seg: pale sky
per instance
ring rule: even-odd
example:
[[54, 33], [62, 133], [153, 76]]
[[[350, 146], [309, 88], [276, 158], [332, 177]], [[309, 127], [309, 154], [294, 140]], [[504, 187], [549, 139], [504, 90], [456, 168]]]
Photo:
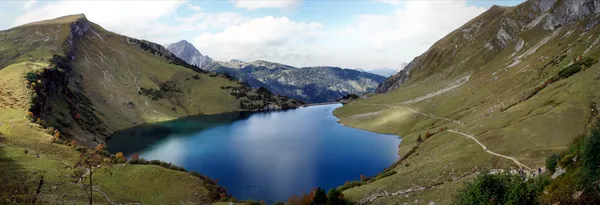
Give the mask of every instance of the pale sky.
[[195, 45], [201, 53], [217, 60], [225, 61], [236, 59], [248, 61], [255, 60], [265, 60], [297, 66], [337, 66], [347, 68], [375, 69], [380, 68], [396, 68], [403, 62], [408, 62], [425, 51], [436, 41], [494, 5], [513, 6], [519, 4], [523, 0], [418, 0], [410, 1], [388, 0], [232, 0], [211, 1], [207, 0], [137, 1], [41, 1], [31, 0], [29, 1], [0, 1], [0, 30], [36, 21], [74, 14], [84, 13], [90, 21], [94, 22], [113, 32], [136, 38], [144, 39], [165, 45], [184, 39]]

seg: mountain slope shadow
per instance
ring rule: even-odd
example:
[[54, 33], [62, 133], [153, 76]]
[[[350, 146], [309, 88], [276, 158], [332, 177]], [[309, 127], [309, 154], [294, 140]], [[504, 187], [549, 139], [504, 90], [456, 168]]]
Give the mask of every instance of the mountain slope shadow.
[[14, 150], [5, 144], [6, 138], [0, 132], [0, 204], [38, 204], [34, 202], [36, 194], [35, 184], [31, 183], [34, 176], [26, 172], [15, 160], [13, 155], [16, 150]]
[[177, 134], [179, 136], [189, 136], [194, 133], [198, 133], [212, 128], [230, 124], [236, 121], [248, 118], [253, 112], [231, 112], [219, 114], [191, 116], [164, 122], [152, 124], [144, 124], [116, 132], [108, 139], [108, 151], [112, 153], [121, 152], [125, 155], [130, 155], [141, 151], [158, 142], [167, 138], [173, 134]]

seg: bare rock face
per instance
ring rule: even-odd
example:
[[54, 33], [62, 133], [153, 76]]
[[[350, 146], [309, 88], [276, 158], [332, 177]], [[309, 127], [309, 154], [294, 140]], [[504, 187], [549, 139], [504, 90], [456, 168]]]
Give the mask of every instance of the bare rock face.
[[178, 57], [190, 64], [197, 66], [201, 68], [205, 68], [214, 61], [210, 58], [210, 57], [202, 55], [193, 45], [185, 40], [181, 40], [181, 41], [171, 44], [167, 47], [167, 50], [174, 54]]
[[76, 51], [76, 47], [75, 49], [74, 42], [75, 38], [83, 37], [91, 28], [89, 21], [88, 21], [84, 15], [81, 15], [81, 18], [78, 19], [74, 22], [70, 24], [70, 33], [68, 38], [67, 41], [69, 45], [70, 49], [68, 56], [71, 60], [75, 60], [75, 56], [74, 54]]
[[72, 23], [70, 27], [71, 27], [71, 34], [78, 37], [82, 36], [90, 29], [90, 25], [87, 19], [86, 18], [82, 18]]
[[540, 8], [543, 12], [545, 8], [547, 13], [549, 10], [548, 5], [553, 8], [550, 14], [546, 17], [546, 21], [543, 28], [547, 30], [552, 30], [561, 26], [571, 23], [575, 21], [591, 15], [596, 14], [600, 12], [600, 0], [568, 0], [560, 2], [555, 5], [556, 1], [542, 0], [539, 4]]

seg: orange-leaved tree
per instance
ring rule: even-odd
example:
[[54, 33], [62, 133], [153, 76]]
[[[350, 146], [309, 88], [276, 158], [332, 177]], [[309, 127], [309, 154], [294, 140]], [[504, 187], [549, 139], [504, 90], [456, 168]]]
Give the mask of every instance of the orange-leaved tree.
[[115, 156], [117, 161], [115, 162], [119, 163], [123, 163], [127, 161], [127, 156], [126, 158], [122, 152], [117, 152]]
[[96, 151], [100, 151], [104, 149], [105, 145], [102, 143], [100, 144], [98, 144], [95, 148]]
[[[88, 188], [89, 192], [88, 196], [89, 200], [89, 204], [92, 205], [93, 178], [93, 174], [96, 170], [102, 166], [111, 166], [111, 161], [105, 158], [94, 150], [85, 150], [80, 153], [80, 156], [75, 166], [85, 168], [87, 173], [88, 184], [84, 185], [84, 188]], [[85, 175], [80, 177], [87, 177]]]

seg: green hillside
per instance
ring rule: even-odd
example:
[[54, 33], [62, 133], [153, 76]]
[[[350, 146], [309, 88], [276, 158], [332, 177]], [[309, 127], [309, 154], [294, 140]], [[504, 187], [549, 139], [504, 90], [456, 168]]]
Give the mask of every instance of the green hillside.
[[[474, 176], [477, 171], [485, 169], [519, 169], [527, 171], [543, 168], [545, 158], [554, 152], [559, 152], [567, 148], [572, 139], [586, 134], [597, 115], [597, 105], [600, 100], [600, 64], [594, 64], [600, 56], [598, 41], [600, 33], [598, 10], [592, 1], [555, 1], [531, 0], [514, 7], [501, 7], [495, 6], [438, 41], [428, 51], [417, 57], [400, 73], [388, 79], [378, 87], [379, 94], [347, 104], [334, 112], [343, 124], [362, 129], [403, 136], [399, 154], [403, 159], [387, 171], [396, 174], [344, 191], [344, 195], [362, 204], [388, 204], [405, 202], [420, 204], [432, 202], [444, 204], [452, 203], [454, 191]], [[421, 143], [416, 143], [419, 137], [425, 140]], [[427, 138], [427, 132], [434, 135]]]
[[[40, 181], [40, 177], [44, 176], [43, 185], [37, 198], [40, 204], [86, 204], [88, 198], [81, 181], [77, 181], [74, 171], [81, 169], [75, 166], [80, 153], [74, 149], [76, 144], [91, 148], [105, 142], [106, 138], [116, 131], [139, 124], [167, 120], [192, 115], [228, 112], [232, 111], [293, 108], [299, 106], [302, 102], [276, 95], [265, 89], [252, 89], [247, 85], [221, 75], [205, 71], [186, 63], [155, 43], [131, 38], [110, 32], [89, 21], [82, 15], [73, 15], [24, 25], [0, 32], [0, 172], [2, 176], [0, 187], [0, 204], [30, 204]], [[216, 201], [223, 190], [205, 177], [164, 168], [169, 166], [122, 164], [116, 164], [111, 168], [102, 167], [94, 176], [94, 203], [123, 203], [138, 202], [146, 204], [204, 204]], [[73, 146], [62, 145], [67, 143]]]

